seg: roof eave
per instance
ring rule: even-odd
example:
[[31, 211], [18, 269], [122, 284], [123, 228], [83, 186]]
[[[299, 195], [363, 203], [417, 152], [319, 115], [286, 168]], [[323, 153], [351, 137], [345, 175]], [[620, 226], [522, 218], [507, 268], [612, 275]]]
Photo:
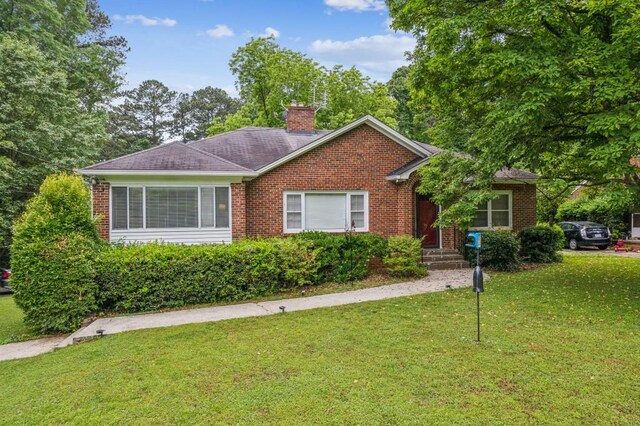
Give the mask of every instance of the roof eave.
[[76, 173], [86, 176], [160, 176], [215, 176], [250, 177], [254, 177], [258, 176], [258, 172], [248, 171], [188, 171], [166, 170], [108, 170], [86, 169], [77, 169]]

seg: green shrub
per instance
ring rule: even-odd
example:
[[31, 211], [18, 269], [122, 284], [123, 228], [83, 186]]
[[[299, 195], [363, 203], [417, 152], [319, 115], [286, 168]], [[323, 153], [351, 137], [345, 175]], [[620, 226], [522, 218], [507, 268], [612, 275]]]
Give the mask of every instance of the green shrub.
[[96, 309], [96, 298], [97, 286], [94, 280], [94, 260], [100, 246], [100, 241], [91, 213], [90, 194], [79, 176], [60, 174], [48, 177], [43, 183], [38, 193], [30, 200], [24, 213], [15, 223], [13, 241], [11, 246], [14, 296], [17, 305], [25, 312], [25, 323], [43, 333], [64, 332], [72, 331], [79, 327], [86, 316]]
[[522, 230], [519, 234], [521, 245], [521, 254], [522, 258], [528, 261], [536, 263], [547, 263], [558, 262], [562, 260], [561, 256], [558, 252], [564, 247], [565, 239], [564, 233], [559, 226], [541, 223], [534, 226], [528, 227]]
[[[520, 248], [518, 238], [513, 232], [504, 230], [496, 230], [494, 231], [486, 231], [482, 232], [482, 237], [480, 258], [481, 266], [490, 269], [501, 271], [511, 271], [518, 270], [522, 264], [519, 256]], [[475, 267], [476, 263], [476, 255], [475, 250], [463, 246], [463, 254], [470, 262], [471, 266]]]
[[425, 276], [427, 271], [420, 263], [422, 247], [420, 240], [407, 236], [389, 237], [387, 255], [383, 258], [383, 262], [387, 269], [387, 271], [390, 275], [400, 277], [420, 277]]
[[248, 240], [228, 245], [183, 245], [154, 243], [143, 245], [118, 245], [102, 252], [97, 263], [97, 280], [100, 290], [100, 305], [105, 311], [135, 312], [225, 301], [236, 301], [273, 294], [282, 289], [311, 283], [317, 271], [316, 254], [309, 245], [292, 240], [266, 239], [262, 240]]
[[621, 199], [615, 198], [614, 195], [604, 193], [594, 196], [582, 195], [572, 200], [569, 200], [559, 206], [556, 217], [557, 221], [590, 221], [602, 224], [606, 226], [611, 230], [613, 238], [620, 238], [622, 233], [626, 231], [628, 227], [625, 221], [631, 206], [631, 201], [625, 198]]
[[318, 249], [317, 256], [319, 267], [315, 282], [319, 283], [331, 281], [344, 282], [365, 278], [370, 273], [369, 264], [373, 257], [383, 258], [387, 249], [387, 240], [379, 235], [369, 234], [336, 235], [323, 232], [303, 232], [294, 238], [308, 243], [314, 248]]

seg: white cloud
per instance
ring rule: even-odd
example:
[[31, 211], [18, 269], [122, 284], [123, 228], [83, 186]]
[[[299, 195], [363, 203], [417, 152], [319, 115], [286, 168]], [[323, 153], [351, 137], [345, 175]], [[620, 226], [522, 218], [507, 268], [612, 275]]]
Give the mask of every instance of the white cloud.
[[324, 0], [325, 5], [336, 9], [340, 11], [354, 11], [358, 12], [367, 11], [381, 11], [385, 9], [385, 4], [383, 0]]
[[280, 32], [276, 29], [272, 27], [266, 27], [264, 32], [263, 33], [258, 35], [258, 37], [264, 38], [271, 37], [277, 38], [280, 36]]
[[206, 34], [212, 37], [217, 38], [231, 37], [235, 34], [234, 33], [232, 29], [226, 25], [222, 24], [217, 24], [215, 27], [206, 31]]
[[124, 16], [118, 15], [114, 15], [113, 19], [117, 21], [122, 21], [127, 24], [132, 24], [138, 22], [144, 26], [159, 26], [172, 27], [176, 25], [177, 21], [173, 19], [169, 18], [160, 18], [156, 17], [150, 18], [143, 15], [128, 15]]
[[319, 40], [312, 42], [309, 48], [310, 53], [317, 59], [333, 64], [341, 64], [347, 66], [353, 65], [374, 77], [387, 79], [394, 70], [406, 64], [405, 52], [413, 50], [415, 46], [415, 40], [407, 35], [386, 34], [362, 37], [347, 41]]

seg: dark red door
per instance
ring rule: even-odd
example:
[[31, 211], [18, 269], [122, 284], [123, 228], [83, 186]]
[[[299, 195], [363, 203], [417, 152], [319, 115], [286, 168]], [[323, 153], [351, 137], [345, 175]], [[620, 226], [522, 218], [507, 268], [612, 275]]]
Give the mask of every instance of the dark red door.
[[438, 213], [438, 206], [427, 198], [423, 196], [418, 195], [416, 199], [416, 214], [417, 234], [418, 238], [422, 238], [422, 243], [424, 247], [430, 247], [435, 248], [439, 247], [439, 235], [438, 228], [433, 225], [437, 219]]

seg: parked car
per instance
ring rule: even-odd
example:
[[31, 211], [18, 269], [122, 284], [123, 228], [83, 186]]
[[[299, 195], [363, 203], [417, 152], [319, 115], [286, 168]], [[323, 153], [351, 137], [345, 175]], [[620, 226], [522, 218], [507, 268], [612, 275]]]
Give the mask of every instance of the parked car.
[[566, 246], [573, 250], [577, 250], [579, 247], [590, 246], [594, 246], [602, 250], [606, 249], [611, 243], [611, 232], [606, 226], [594, 222], [582, 221], [574, 222], [560, 222], [559, 225], [564, 232], [566, 240]]
[[11, 275], [11, 270], [3, 268], [0, 268], [0, 289], [4, 289], [6, 288], [10, 289], [9, 284], [9, 278]]

